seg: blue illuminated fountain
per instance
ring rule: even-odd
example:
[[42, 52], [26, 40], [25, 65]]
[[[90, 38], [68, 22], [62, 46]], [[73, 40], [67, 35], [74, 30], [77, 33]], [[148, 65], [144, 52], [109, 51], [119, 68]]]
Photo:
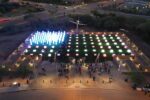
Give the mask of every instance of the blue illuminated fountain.
[[45, 45], [50, 46], [55, 45], [53, 46], [58, 45], [59, 45], [63, 43], [65, 39], [66, 34], [65, 30], [64, 32], [59, 32], [61, 31], [56, 32], [52, 31], [54, 32], [46, 31], [48, 32], [43, 31], [41, 32], [37, 31], [36, 33], [32, 34], [30, 38], [28, 38], [25, 42], [29, 45]]

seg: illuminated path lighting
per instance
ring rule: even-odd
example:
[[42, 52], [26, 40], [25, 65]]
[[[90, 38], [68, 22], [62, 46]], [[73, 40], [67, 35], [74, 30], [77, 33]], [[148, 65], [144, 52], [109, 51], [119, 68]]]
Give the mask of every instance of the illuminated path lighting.
[[29, 45], [57, 45], [62, 43], [62, 41], [63, 43], [66, 35], [66, 32], [62, 32], [58, 31], [59, 32], [53, 32], [55, 31], [51, 32], [50, 31], [44, 32], [45, 31], [40, 32], [36, 31], [38, 32], [34, 33], [32, 37], [26, 40], [27, 43], [28, 41]]

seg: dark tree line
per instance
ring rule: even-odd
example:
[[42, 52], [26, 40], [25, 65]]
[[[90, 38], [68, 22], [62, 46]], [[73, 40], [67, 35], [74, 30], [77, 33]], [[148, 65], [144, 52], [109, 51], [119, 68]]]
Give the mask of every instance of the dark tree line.
[[149, 29], [150, 24], [150, 20], [145, 19], [137, 17], [132, 17], [118, 16], [114, 14], [110, 13], [111, 14], [103, 14], [99, 13], [96, 11], [92, 11], [93, 16], [89, 15], [70, 15], [70, 17], [71, 17], [75, 20], [79, 19], [82, 23], [87, 24], [87, 26], [95, 28], [98, 30], [102, 30], [117, 31], [122, 28], [128, 30], [132, 32], [136, 35], [141, 38], [146, 42], [149, 44], [150, 44], [150, 27]]

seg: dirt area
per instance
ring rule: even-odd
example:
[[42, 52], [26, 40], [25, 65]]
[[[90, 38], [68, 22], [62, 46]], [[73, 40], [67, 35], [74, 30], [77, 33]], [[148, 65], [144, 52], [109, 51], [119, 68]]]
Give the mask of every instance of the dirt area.
[[18, 33], [20, 34], [11, 35], [7, 36], [9, 35], [4, 35], [2, 36], [1, 34], [0, 39], [0, 63], [1, 63], [7, 58], [9, 54], [13, 52], [19, 45], [20, 44], [29, 36], [29, 33]]

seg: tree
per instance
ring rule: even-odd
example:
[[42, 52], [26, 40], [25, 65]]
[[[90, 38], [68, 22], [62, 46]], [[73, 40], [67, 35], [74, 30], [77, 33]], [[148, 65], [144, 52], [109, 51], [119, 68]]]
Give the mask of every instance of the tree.
[[10, 0], [0, 0], [0, 3], [5, 3], [9, 1]]
[[25, 66], [21, 65], [18, 69], [17, 67], [16, 74], [18, 76], [20, 76], [25, 77], [29, 75], [32, 71], [31, 70], [29, 67], [30, 66]]

